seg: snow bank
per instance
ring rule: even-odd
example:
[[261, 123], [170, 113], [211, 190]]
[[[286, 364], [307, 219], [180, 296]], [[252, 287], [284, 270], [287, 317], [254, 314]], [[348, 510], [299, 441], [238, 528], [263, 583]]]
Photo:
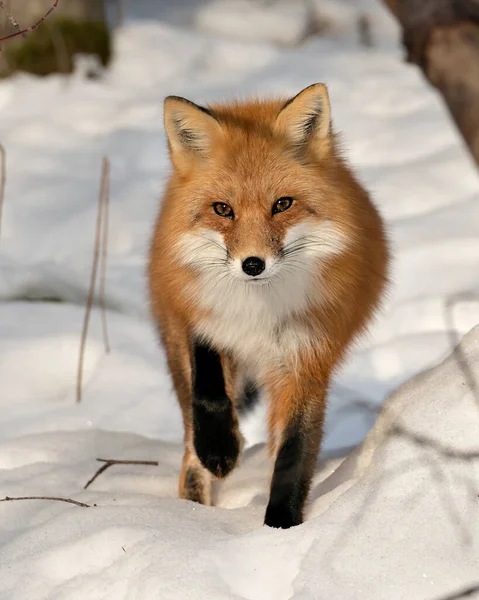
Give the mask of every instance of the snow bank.
[[[479, 421], [479, 326], [467, 335], [458, 351], [433, 370], [415, 377], [389, 398], [376, 424], [362, 445], [330, 475], [331, 465], [318, 465], [307, 522], [286, 532], [262, 527], [270, 465], [261, 446], [249, 449], [239, 469], [220, 487], [216, 509], [174, 499], [182, 446], [152, 441], [138, 436], [100, 431], [53, 432], [19, 437], [0, 443], [2, 490], [10, 496], [37, 495], [69, 497], [90, 505], [89, 509], [47, 500], [20, 501], [0, 504], [3, 560], [0, 565], [0, 597], [11, 600], [140, 598], [144, 600], [190, 598], [266, 600], [310, 599], [433, 600], [476, 583], [479, 557], [479, 526], [477, 520], [479, 466], [477, 432]], [[96, 457], [159, 461], [159, 467], [122, 465], [112, 466], [85, 491], [82, 487], [98, 467]]]

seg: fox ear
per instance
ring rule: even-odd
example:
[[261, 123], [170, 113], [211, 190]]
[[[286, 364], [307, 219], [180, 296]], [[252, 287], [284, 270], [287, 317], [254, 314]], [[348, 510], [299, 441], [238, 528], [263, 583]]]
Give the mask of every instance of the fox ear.
[[192, 156], [203, 157], [207, 156], [213, 144], [215, 137], [219, 135], [221, 129], [218, 122], [210, 111], [183, 98], [175, 96], [168, 96], [164, 102], [164, 122], [170, 153], [173, 163], [177, 166], [183, 161], [191, 160]]
[[275, 129], [282, 134], [299, 150], [311, 145], [315, 151], [320, 153], [329, 147], [329, 143], [331, 131], [331, 114], [329, 96], [326, 86], [321, 83], [316, 83], [303, 90], [284, 105], [277, 117], [275, 125]]

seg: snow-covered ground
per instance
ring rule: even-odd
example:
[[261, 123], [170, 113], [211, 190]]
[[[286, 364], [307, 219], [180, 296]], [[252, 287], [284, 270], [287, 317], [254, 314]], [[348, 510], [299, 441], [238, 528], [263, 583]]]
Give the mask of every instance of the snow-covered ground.
[[[402, 63], [395, 27], [377, 3], [310, 2], [330, 19], [328, 35], [299, 41], [305, 13], [300, 8], [265, 2], [250, 15], [246, 2], [219, 5], [201, 2], [193, 13], [180, 3], [165, 21], [141, 20], [151, 3], [139, 3], [116, 38], [114, 63], [103, 80], [88, 80], [79, 72], [70, 79], [21, 76], [0, 83], [0, 141], [7, 150], [7, 185], [0, 241], [0, 496], [65, 496], [92, 505], [89, 509], [52, 501], [22, 501], [0, 504], [0, 600], [156, 599], [347, 600], [435, 600], [479, 582], [477, 528], [477, 384], [479, 364], [479, 330], [470, 333], [461, 362], [456, 355], [437, 369], [413, 379], [388, 400], [397, 424], [387, 435], [388, 410], [362, 445], [337, 467], [346, 451], [364, 439], [386, 397], [403, 382], [443, 360], [466, 332], [479, 323], [479, 177], [441, 101], [415, 68]], [[145, 260], [153, 220], [169, 168], [162, 124], [162, 100], [166, 94], [183, 95], [201, 103], [241, 94], [293, 94], [316, 80], [329, 84], [335, 127], [343, 132], [345, 150], [385, 216], [394, 248], [394, 281], [387, 304], [368, 337], [353, 352], [334, 382], [322, 457], [317, 471], [307, 523], [286, 532], [261, 528], [267, 496], [269, 465], [263, 446], [263, 406], [243, 423], [250, 445], [238, 470], [218, 488], [216, 509], [176, 500], [182, 436], [180, 416], [146, 307]], [[112, 353], [104, 354], [99, 311], [94, 311], [86, 350], [83, 403], [75, 405], [76, 367], [91, 261], [102, 155], [110, 157], [112, 167], [109, 253], [106, 289]], [[96, 457], [160, 461], [158, 466], [112, 466], [85, 492], [82, 487], [98, 467]], [[370, 17], [374, 48], [361, 47], [348, 33], [365, 10]], [[248, 28], [248, 16], [271, 23], [270, 30]], [[287, 19], [291, 19], [290, 38], [277, 39]], [[453, 454], [469, 452], [467, 461]]]

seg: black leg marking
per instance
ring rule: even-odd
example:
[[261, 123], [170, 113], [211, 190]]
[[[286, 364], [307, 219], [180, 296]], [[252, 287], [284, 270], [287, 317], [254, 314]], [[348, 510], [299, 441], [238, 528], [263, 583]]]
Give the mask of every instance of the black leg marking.
[[257, 403], [259, 398], [259, 391], [255, 383], [249, 380], [247, 380], [243, 390], [237, 402], [237, 409], [239, 413], [243, 415], [253, 409]]
[[270, 497], [265, 517], [265, 525], [284, 529], [301, 524], [303, 520], [303, 509], [309, 489], [309, 478], [310, 448], [298, 424], [290, 426], [285, 433], [285, 437], [276, 459], [270, 493]]
[[194, 442], [196, 453], [202, 464], [216, 477], [224, 477], [233, 469], [236, 464], [240, 450], [240, 439], [237, 421], [230, 398], [226, 395], [224, 378], [220, 358], [217, 352], [204, 343], [197, 342], [194, 347], [193, 412]]

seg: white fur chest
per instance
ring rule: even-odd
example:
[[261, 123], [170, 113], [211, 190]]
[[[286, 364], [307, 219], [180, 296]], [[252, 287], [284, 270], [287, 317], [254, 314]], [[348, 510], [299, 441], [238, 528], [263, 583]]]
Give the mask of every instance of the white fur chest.
[[272, 363], [293, 358], [299, 351], [312, 343], [313, 332], [293, 316], [299, 310], [304, 309], [306, 298], [288, 298], [286, 294], [281, 299], [275, 290], [265, 285], [254, 285], [239, 282], [228, 289], [215, 290], [213, 299], [209, 293], [209, 286], [203, 282], [199, 296], [202, 305], [209, 308], [211, 314], [196, 325], [196, 333], [204, 337], [218, 349], [230, 351], [237, 360], [256, 371], [262, 371]]

